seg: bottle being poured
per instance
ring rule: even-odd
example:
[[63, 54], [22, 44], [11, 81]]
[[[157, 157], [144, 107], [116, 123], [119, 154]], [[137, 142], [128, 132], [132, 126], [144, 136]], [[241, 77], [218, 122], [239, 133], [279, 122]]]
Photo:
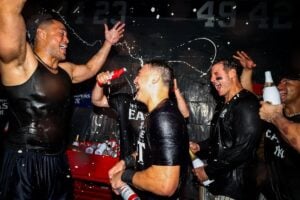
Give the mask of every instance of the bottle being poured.
[[[124, 67], [119, 69], [113, 70], [110, 74], [110, 76], [108, 80], [109, 82], [118, 78], [128, 70]], [[102, 82], [98, 81], [98, 84], [101, 88], [104, 84]]]

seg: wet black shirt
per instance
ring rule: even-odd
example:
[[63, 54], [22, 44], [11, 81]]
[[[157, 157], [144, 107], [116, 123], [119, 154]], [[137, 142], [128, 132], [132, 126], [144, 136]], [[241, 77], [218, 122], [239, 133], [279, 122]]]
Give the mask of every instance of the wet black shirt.
[[140, 129], [143, 124], [145, 118], [144, 114], [148, 111], [145, 105], [139, 102], [134, 100], [132, 95], [123, 93], [118, 94], [110, 95], [108, 100], [110, 107], [114, 109], [117, 113], [120, 130], [120, 150], [121, 154], [120, 157], [123, 158], [128, 155], [136, 151], [136, 142], [138, 134]]
[[155, 195], [151, 193], [143, 192], [141, 193], [142, 199], [177, 199], [182, 192], [183, 186], [185, 182], [187, 169], [189, 163], [188, 144], [188, 135], [186, 131], [186, 124], [184, 119], [177, 107], [177, 105], [169, 100], [164, 100], [146, 117], [144, 129], [141, 130], [137, 143], [138, 155], [136, 160], [137, 162], [137, 171], [146, 169], [152, 165], [169, 166], [180, 166], [181, 171], [180, 174], [180, 182], [176, 193], [170, 197], [163, 197]]
[[254, 180], [251, 180], [252, 169], [255, 161], [256, 152], [262, 133], [262, 122], [260, 119], [258, 114], [260, 105], [258, 100], [254, 94], [246, 90], [242, 90], [226, 103], [221, 103], [217, 105], [216, 110], [211, 123], [211, 134], [209, 139], [199, 143], [201, 150], [199, 156], [207, 160], [208, 165], [204, 168], [209, 178], [216, 180], [208, 186], [209, 191], [216, 195], [224, 195], [236, 199], [246, 200], [247, 199], [253, 199], [251, 195], [255, 193], [255, 187]]
[[71, 86], [72, 82], [68, 74], [63, 69], [59, 68], [57, 74], [52, 73], [39, 63], [38, 67], [29, 79], [25, 83], [15, 86], [6, 86], [9, 103], [9, 129], [7, 143], [9, 146], [18, 148], [23, 147], [29, 149], [36, 149], [54, 151], [61, 151], [65, 144], [66, 135], [68, 134], [68, 130], [70, 115]]
[[[264, 149], [265, 155], [266, 163], [271, 173], [270, 180], [271, 178], [272, 189], [275, 194], [277, 200], [300, 200], [300, 154], [282, 139], [281, 134], [277, 128], [270, 123], [265, 134], [264, 143], [265, 151]], [[295, 122], [300, 123], [300, 115], [295, 116], [287, 119]]]

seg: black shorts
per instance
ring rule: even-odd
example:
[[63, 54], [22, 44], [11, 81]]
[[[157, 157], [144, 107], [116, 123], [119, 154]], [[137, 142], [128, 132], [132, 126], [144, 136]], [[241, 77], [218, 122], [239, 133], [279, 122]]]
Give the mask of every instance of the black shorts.
[[45, 154], [41, 152], [37, 152], [33, 150], [15, 149], [6, 148], [3, 152], [0, 171], [0, 200], [5, 200], [66, 200], [73, 199], [73, 192], [72, 179], [68, 163], [67, 157], [65, 153], [51, 154]]

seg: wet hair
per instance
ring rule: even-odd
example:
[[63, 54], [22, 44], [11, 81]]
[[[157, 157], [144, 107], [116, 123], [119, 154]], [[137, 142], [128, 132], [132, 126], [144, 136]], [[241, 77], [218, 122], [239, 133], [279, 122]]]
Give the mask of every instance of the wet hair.
[[300, 69], [293, 68], [291, 69], [286, 69], [280, 76], [279, 74], [280, 80], [283, 79], [295, 80], [300, 81]]
[[63, 22], [59, 17], [52, 15], [48, 13], [42, 13], [44, 14], [39, 14], [31, 16], [26, 22], [27, 32], [27, 39], [29, 43], [33, 45], [36, 35], [37, 30], [41, 25], [45, 24], [49, 24], [53, 23], [54, 20], [63, 23]]
[[151, 65], [151, 68], [153, 68], [161, 73], [161, 76], [164, 83], [165, 84], [169, 86], [169, 88], [173, 88], [174, 72], [174, 70], [168, 65], [166, 61], [162, 60], [154, 59], [152, 60], [147, 61], [143, 64], [147, 64]]
[[222, 59], [215, 60], [215, 63], [214, 61], [213, 65], [219, 63], [223, 64], [225, 70], [227, 71], [231, 69], [235, 69], [239, 80], [243, 70], [243, 67], [237, 63], [233, 59], [221, 58]]

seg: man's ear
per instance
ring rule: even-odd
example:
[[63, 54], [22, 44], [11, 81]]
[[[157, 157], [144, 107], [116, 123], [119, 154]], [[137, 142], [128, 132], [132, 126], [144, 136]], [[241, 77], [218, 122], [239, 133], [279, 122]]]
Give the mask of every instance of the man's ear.
[[46, 31], [42, 30], [44, 29], [38, 28], [36, 32], [36, 36], [39, 40], [40, 39], [44, 40], [46, 37]]
[[235, 78], [237, 77], [237, 73], [236, 69], [230, 69], [228, 74], [230, 79]]
[[153, 76], [151, 78], [151, 82], [152, 84], [156, 84], [160, 79], [161, 78], [159, 74], [158, 73], [154, 73], [150, 76]]

